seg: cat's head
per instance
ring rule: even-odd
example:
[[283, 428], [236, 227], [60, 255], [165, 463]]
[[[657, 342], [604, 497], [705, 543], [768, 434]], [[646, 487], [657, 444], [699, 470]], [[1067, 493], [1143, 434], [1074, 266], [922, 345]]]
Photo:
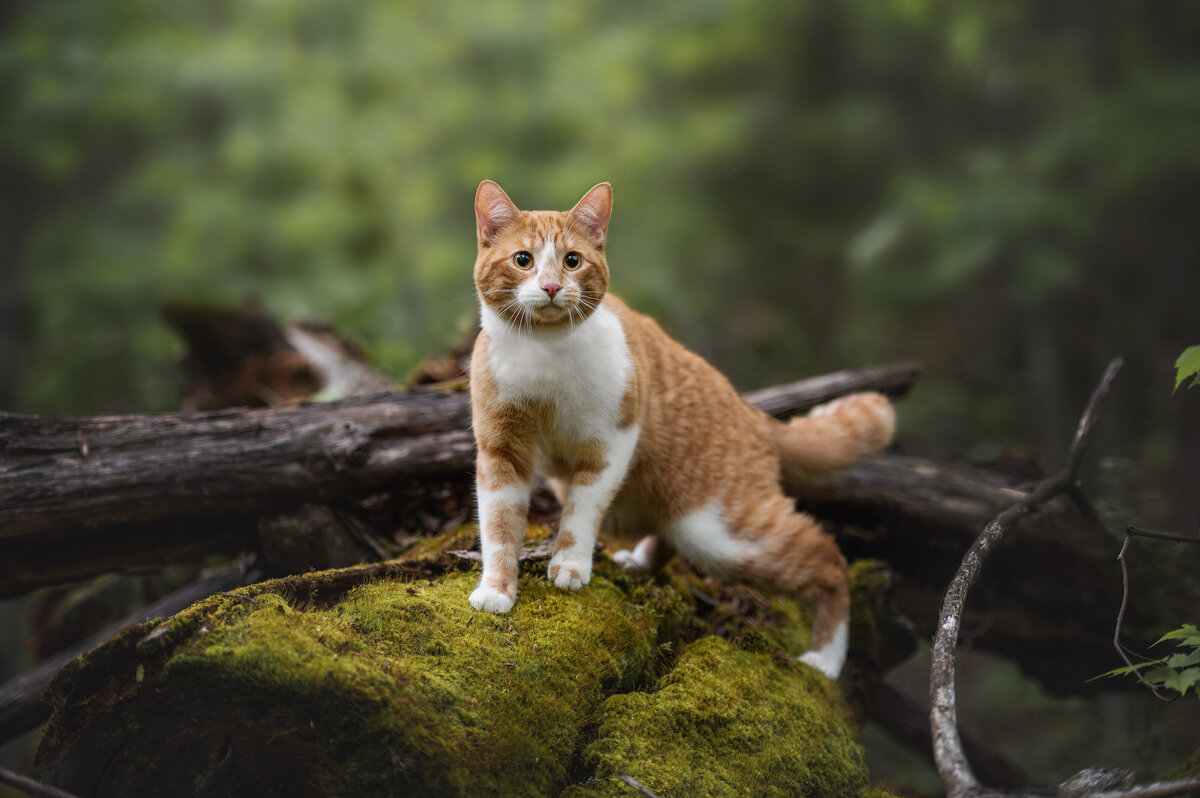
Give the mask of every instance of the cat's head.
[[475, 201], [478, 241], [478, 254], [474, 272], [475, 285], [482, 304], [506, 322], [510, 328], [524, 330], [568, 329], [587, 319], [598, 307], [607, 289], [609, 275], [603, 248], [613, 199], [608, 182], [596, 185], [568, 212], [518, 210], [499, 185], [487, 179], [478, 188]]

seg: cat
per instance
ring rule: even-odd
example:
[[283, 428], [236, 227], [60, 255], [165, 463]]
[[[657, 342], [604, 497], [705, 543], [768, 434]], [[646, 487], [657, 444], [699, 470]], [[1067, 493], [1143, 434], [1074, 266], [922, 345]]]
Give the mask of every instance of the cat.
[[850, 466], [891, 442], [896, 419], [890, 402], [878, 393], [851, 394], [784, 424], [745, 402], [721, 373], [667, 335], [654, 320], [633, 311], [609, 292], [605, 245], [612, 204], [611, 186], [600, 182], [568, 212], [519, 210], [498, 184], [484, 180], [475, 197], [478, 252], [473, 276], [481, 308], [481, 328], [472, 353], [469, 378], [473, 428], [478, 450], [476, 474], [483, 576], [468, 600], [478, 610], [504, 614], [517, 598], [518, 562], [535, 474], [546, 476], [562, 504], [561, 520], [547, 574], [559, 588], [579, 589], [589, 583], [597, 532], [644, 534], [633, 549], [618, 551], [613, 558], [631, 572], [653, 573], [677, 553], [698, 569], [807, 599], [814, 607], [812, 644], [800, 659], [835, 679], [844, 664], [848, 639], [849, 593], [846, 563], [833, 538], [781, 491], [780, 480], [812, 479]]

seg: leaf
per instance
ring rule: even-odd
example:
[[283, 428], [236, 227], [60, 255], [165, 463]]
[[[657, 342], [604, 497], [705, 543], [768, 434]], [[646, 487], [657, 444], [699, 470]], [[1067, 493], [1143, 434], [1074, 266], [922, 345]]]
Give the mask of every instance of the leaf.
[[1098, 675], [1087, 681], [1091, 681], [1102, 678], [1120, 676], [1132, 674], [1147, 667], [1164, 665], [1167, 658], [1165, 658], [1147, 661], [1128, 666], [1123, 666]]
[[1160, 666], [1152, 669], [1142, 675], [1143, 680], [1152, 684], [1161, 685], [1178, 676], [1177, 672], [1169, 668]]
[[1200, 668], [1192, 668], [1177, 672], [1170, 672], [1170, 675], [1161, 680], [1161, 684], [1165, 687], [1173, 690], [1183, 695], [1187, 693], [1188, 689], [1200, 682]]
[[1157, 645], [1167, 640], [1182, 640], [1182, 644], [1195, 647], [1200, 646], [1200, 630], [1195, 625], [1189, 624], [1184, 625], [1163, 635], [1154, 645]]
[[1200, 663], [1200, 648], [1196, 648], [1189, 653], [1178, 653], [1170, 656], [1165, 663], [1166, 667], [1177, 669], [1185, 668]]
[[1186, 348], [1176, 362], [1177, 376], [1174, 390], [1178, 390], [1179, 386], [1189, 377], [1193, 377], [1192, 383], [1188, 387], [1194, 387], [1200, 383], [1200, 344]]

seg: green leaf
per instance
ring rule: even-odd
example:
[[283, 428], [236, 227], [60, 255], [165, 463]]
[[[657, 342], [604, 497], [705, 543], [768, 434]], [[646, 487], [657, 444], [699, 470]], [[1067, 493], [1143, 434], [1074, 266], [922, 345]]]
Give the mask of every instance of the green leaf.
[[1195, 647], [1200, 646], [1200, 630], [1195, 625], [1189, 624], [1185, 624], [1179, 628], [1163, 635], [1154, 645], [1157, 645], [1167, 640], [1181, 640], [1182, 644]]
[[1181, 354], [1176, 363], [1177, 375], [1175, 390], [1189, 377], [1193, 377], [1192, 383], [1188, 387], [1194, 387], [1200, 383], [1200, 345], [1189, 347]]
[[1152, 684], [1163, 685], [1169, 680], [1178, 676], [1177, 672], [1167, 667], [1156, 667], [1142, 675], [1143, 680]]
[[1177, 672], [1170, 672], [1170, 675], [1161, 680], [1162, 685], [1183, 695], [1187, 693], [1188, 689], [1200, 682], [1200, 668], [1192, 668]]
[[1193, 665], [1200, 664], [1200, 648], [1196, 648], [1189, 653], [1177, 653], [1167, 658], [1166, 666], [1171, 668], [1178, 669], [1185, 668]]
[[1164, 665], [1167, 658], [1164, 658], [1143, 662], [1128, 666], [1123, 666], [1098, 675], [1087, 681], [1108, 677], [1114, 677], [1132, 674], [1147, 667]]

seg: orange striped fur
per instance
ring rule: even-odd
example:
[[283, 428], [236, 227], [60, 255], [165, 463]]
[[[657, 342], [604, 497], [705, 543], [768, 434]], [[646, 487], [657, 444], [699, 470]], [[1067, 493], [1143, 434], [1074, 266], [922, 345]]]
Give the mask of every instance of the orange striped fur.
[[475, 198], [479, 252], [474, 271], [483, 324], [473, 352], [470, 381], [474, 430], [478, 446], [477, 479], [484, 573], [470, 600], [477, 609], [506, 613], [516, 599], [519, 554], [534, 475], [548, 476], [564, 507], [548, 578], [559, 587], [578, 590], [589, 581], [597, 533], [642, 536], [635, 549], [614, 555], [627, 569], [653, 573], [677, 552], [698, 568], [804, 598], [816, 609], [811, 649], [802, 658], [834, 679], [844, 662], [849, 606], [846, 564], [833, 539], [781, 492], [780, 479], [812, 479], [847, 467], [891, 442], [895, 416], [888, 399], [872, 392], [843, 397], [784, 425], [744, 402], [723, 375], [668, 336], [652, 319], [634, 312], [607, 291], [609, 273], [604, 250], [612, 199], [609, 184], [596, 185], [570, 212], [520, 211], [497, 184], [484, 180]]

